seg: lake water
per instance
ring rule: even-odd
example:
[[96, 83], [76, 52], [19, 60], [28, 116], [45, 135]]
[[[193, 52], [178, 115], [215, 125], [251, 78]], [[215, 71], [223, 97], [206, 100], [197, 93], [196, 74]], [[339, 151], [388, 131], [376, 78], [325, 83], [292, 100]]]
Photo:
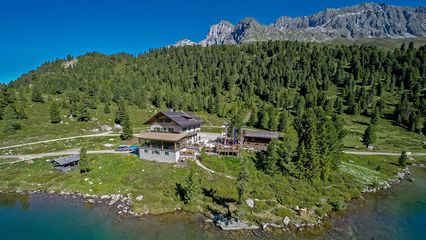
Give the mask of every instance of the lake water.
[[[34, 195], [18, 198], [8, 195], [0, 195], [0, 239], [29, 239], [33, 240], [44, 239], [86, 239], [90, 240], [101, 239], [210, 239], [256, 238], [246, 233], [231, 233], [219, 231], [215, 227], [203, 224], [201, 216], [181, 213], [139, 219], [117, 216], [116, 212], [105, 206], [92, 207], [77, 199], [65, 199], [44, 195]], [[426, 239], [426, 169], [414, 169], [413, 174], [415, 181], [402, 183], [389, 190], [374, 194], [365, 194], [365, 199], [352, 201], [345, 213], [332, 218], [322, 229], [312, 232], [289, 234], [285, 236], [272, 236], [272, 238], [281, 238], [340, 239]]]

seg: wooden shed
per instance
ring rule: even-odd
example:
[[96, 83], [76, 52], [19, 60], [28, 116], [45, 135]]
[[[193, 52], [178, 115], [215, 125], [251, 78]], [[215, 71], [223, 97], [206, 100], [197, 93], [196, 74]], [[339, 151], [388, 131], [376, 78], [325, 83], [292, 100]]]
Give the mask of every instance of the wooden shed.
[[51, 161], [55, 169], [60, 170], [58, 171], [66, 172], [70, 171], [79, 167], [79, 165], [80, 155], [71, 155], [73, 156], [68, 156], [59, 158]]

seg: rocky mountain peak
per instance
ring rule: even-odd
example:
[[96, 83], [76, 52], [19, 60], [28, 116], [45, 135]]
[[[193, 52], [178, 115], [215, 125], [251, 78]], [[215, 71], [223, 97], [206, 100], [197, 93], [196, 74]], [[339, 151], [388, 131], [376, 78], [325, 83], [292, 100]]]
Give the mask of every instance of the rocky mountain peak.
[[371, 3], [365, 3], [344, 8], [330, 8], [310, 16], [297, 17], [293, 17], [284, 16], [277, 19], [273, 24], [267, 25], [260, 24], [256, 19], [251, 17], [245, 18], [238, 22], [236, 26], [227, 21], [222, 21], [210, 27], [210, 30], [205, 39], [200, 42], [200, 45], [205, 46], [223, 44], [237, 44], [256, 41], [275, 40], [321, 41], [329, 40], [339, 38], [355, 39], [366, 38], [403, 38], [426, 37], [426, 6], [416, 7], [401, 7], [383, 4]]
[[184, 46], [193, 46], [198, 44], [188, 39], [184, 39], [179, 41], [173, 46], [179, 47]]
[[205, 46], [211, 45], [226, 44], [232, 44], [236, 43], [232, 40], [231, 34], [235, 26], [228, 21], [222, 20], [219, 23], [211, 26], [209, 32], [206, 37], [205, 39], [200, 42], [200, 45]]

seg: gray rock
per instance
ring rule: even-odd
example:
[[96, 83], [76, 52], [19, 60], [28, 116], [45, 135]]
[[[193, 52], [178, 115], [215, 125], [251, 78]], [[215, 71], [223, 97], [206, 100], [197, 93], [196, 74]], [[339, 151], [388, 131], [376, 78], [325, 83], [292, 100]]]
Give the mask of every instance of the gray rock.
[[255, 207], [254, 206], [254, 202], [253, 199], [250, 198], [246, 200], [246, 204], [251, 208]]
[[120, 195], [115, 195], [108, 204], [110, 206], [114, 205], [116, 203], [120, 200]]
[[137, 202], [138, 201], [142, 201], [143, 199], [143, 195], [140, 195], [136, 197]]
[[288, 225], [290, 222], [290, 218], [287, 216], [285, 216], [285, 218], [283, 220], [284, 225], [287, 226], [288, 226]]

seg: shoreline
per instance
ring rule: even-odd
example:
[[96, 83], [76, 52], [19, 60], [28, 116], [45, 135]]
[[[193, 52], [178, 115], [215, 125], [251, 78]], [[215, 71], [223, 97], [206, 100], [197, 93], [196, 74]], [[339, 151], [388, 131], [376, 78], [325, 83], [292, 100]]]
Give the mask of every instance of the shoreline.
[[[133, 197], [131, 194], [124, 195], [118, 194], [104, 195], [100, 195], [81, 193], [74, 193], [62, 191], [61, 192], [38, 190], [25, 192], [19, 189], [12, 191], [0, 191], [0, 194], [36, 195], [36, 194], [60, 198], [62, 200], [69, 200], [67, 198], [78, 199], [87, 204], [107, 207], [113, 211], [119, 216], [127, 216], [135, 218], [139, 218], [145, 216], [164, 216], [169, 214], [184, 213], [193, 215], [194, 214], [199, 214], [203, 216], [202, 223], [207, 224], [220, 230], [226, 232], [238, 232], [245, 233], [250, 232], [256, 236], [264, 234], [267, 231], [287, 233], [293, 233], [302, 231], [319, 229], [325, 226], [329, 219], [337, 215], [336, 212], [329, 213], [322, 217], [317, 218], [316, 223], [297, 223], [286, 218], [281, 225], [272, 222], [256, 223], [255, 224], [248, 222], [251, 226], [256, 225], [256, 230], [252, 227], [246, 229], [242, 228], [241, 229], [223, 230], [212, 220], [212, 216], [208, 216], [205, 212], [191, 212], [177, 208], [173, 211], [156, 214], [151, 213], [148, 211], [141, 213], [134, 212], [132, 208], [133, 199], [136, 201], [143, 201], [143, 195]], [[388, 189], [404, 181], [410, 180], [411, 172], [412, 167], [426, 168], [424, 164], [418, 164], [414, 163], [400, 171], [394, 177], [382, 182], [376, 187], [367, 186], [362, 190], [362, 194], [367, 193], [374, 193]], [[351, 199], [348, 203], [355, 199]], [[343, 210], [342, 214], [347, 210]]]

